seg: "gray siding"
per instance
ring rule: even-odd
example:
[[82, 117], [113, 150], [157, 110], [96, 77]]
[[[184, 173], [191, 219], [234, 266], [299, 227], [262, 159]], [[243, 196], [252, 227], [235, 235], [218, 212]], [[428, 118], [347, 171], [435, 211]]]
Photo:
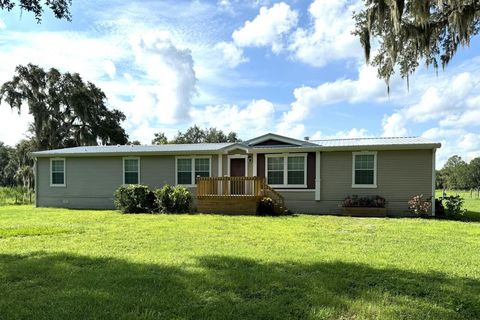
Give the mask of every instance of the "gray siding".
[[[123, 182], [123, 157], [65, 157], [66, 187], [50, 187], [50, 158], [38, 158], [37, 164], [38, 170], [38, 206], [45, 207], [88, 208], [113, 208], [113, 193]], [[141, 156], [140, 161], [140, 183], [155, 189], [167, 184], [175, 185], [175, 156]], [[218, 169], [218, 162], [217, 155], [213, 155], [211, 165], [212, 175], [217, 177]], [[195, 188], [190, 188], [193, 194], [197, 194]]]
[[321, 152], [321, 201], [314, 201], [314, 192], [297, 191], [281, 192], [286, 199], [287, 207], [297, 212], [316, 213], [341, 213], [339, 206], [344, 198], [349, 195], [379, 195], [387, 199], [388, 214], [397, 215], [404, 215], [408, 207], [407, 202], [413, 195], [422, 194], [426, 197], [432, 196], [432, 150], [406, 150], [402, 151], [377, 151], [377, 188], [352, 188], [352, 152]]
[[[347, 195], [380, 195], [387, 199], [388, 213], [394, 215], [406, 214], [408, 200], [414, 195], [423, 194], [427, 197], [432, 196], [432, 150], [404, 150], [400, 151], [377, 151], [377, 188], [373, 189], [352, 188], [352, 152], [321, 152], [321, 201], [315, 201], [315, 190], [302, 190], [278, 191], [285, 197], [287, 207], [296, 212], [325, 214], [341, 212], [339, 205]], [[123, 157], [68, 157], [66, 161], [66, 187], [50, 187], [50, 158], [38, 158], [38, 182], [38, 206], [81, 208], [113, 208], [113, 191], [123, 183]], [[140, 161], [140, 182], [156, 189], [166, 184], [175, 185], [175, 156], [141, 156]], [[218, 176], [218, 155], [211, 155], [211, 176]], [[228, 175], [228, 157], [224, 154], [222, 158], [222, 175]], [[247, 160], [249, 176], [253, 174], [253, 163]], [[240, 150], [234, 150], [229, 154], [246, 154]], [[190, 188], [194, 196], [197, 188]], [[313, 171], [307, 175], [314, 175]]]

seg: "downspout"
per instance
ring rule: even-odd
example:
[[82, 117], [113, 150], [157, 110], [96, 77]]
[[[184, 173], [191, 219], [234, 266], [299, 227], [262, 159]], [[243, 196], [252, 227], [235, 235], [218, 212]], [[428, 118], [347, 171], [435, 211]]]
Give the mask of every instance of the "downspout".
[[435, 216], [435, 196], [436, 178], [436, 151], [435, 147], [432, 151], [432, 199], [432, 216]]
[[321, 199], [321, 174], [320, 170], [321, 166], [321, 152], [319, 151], [316, 152], [315, 163], [315, 189], [315, 199], [316, 201], [320, 201]]

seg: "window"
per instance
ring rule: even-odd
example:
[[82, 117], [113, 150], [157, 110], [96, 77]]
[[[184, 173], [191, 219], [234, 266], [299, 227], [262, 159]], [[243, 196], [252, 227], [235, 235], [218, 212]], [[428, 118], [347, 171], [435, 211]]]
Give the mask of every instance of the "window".
[[192, 159], [177, 159], [177, 184], [180, 184], [191, 185], [193, 180], [192, 179]]
[[273, 185], [279, 185], [284, 184], [284, 157], [269, 157], [267, 163], [268, 161], [267, 183]]
[[204, 177], [210, 177], [211, 167], [210, 157], [178, 157], [176, 160], [177, 184], [186, 185], [195, 185], [195, 181], [197, 176]]
[[282, 155], [266, 155], [267, 165], [266, 175], [267, 177], [267, 183], [275, 187], [297, 187], [306, 188], [306, 164], [307, 154], [284, 154]]
[[199, 177], [197, 176], [204, 177], [209, 177], [210, 175], [210, 159], [206, 158], [196, 158], [198, 159], [194, 159], [195, 163], [195, 177]]
[[140, 159], [138, 158], [124, 158], [124, 184], [139, 184], [140, 182]]
[[305, 184], [304, 176], [305, 174], [305, 157], [301, 156], [299, 157], [288, 157], [288, 184], [291, 185], [301, 185]]
[[376, 152], [359, 152], [357, 153], [353, 153], [353, 158], [352, 187], [363, 188], [376, 188]]
[[51, 167], [51, 186], [65, 186], [65, 159], [51, 159], [50, 163]]

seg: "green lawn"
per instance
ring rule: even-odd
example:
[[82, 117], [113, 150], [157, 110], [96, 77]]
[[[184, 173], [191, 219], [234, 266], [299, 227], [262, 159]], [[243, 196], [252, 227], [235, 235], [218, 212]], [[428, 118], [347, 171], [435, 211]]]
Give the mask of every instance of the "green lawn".
[[29, 206], [0, 206], [0, 319], [317, 319], [480, 319], [480, 224], [426, 219], [383, 219], [301, 215], [290, 217], [235, 217], [212, 215], [125, 215], [112, 211], [90, 211], [51, 209], [35, 209]]

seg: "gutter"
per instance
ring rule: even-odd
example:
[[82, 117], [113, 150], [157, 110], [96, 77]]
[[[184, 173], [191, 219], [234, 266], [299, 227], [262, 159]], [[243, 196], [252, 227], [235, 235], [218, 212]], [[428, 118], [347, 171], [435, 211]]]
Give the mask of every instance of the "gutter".
[[[421, 150], [436, 149], [441, 147], [441, 143], [428, 143], [424, 144], [385, 145], [340, 146], [308, 146], [278, 147], [267, 147], [259, 148], [253, 147], [246, 149], [246, 152], [251, 154], [258, 153], [274, 153], [297, 152], [313, 152], [322, 151], [326, 152], [333, 151], [369, 151], [392, 150]], [[193, 150], [171, 151], [133, 151], [123, 152], [114, 151], [108, 152], [81, 152], [77, 153], [67, 152], [44, 152], [33, 152], [32, 156], [40, 158], [43, 157], [93, 157], [91, 156], [100, 157], [138, 156], [180, 155], [198, 155], [225, 154], [225, 149], [218, 149], [216, 150]]]

